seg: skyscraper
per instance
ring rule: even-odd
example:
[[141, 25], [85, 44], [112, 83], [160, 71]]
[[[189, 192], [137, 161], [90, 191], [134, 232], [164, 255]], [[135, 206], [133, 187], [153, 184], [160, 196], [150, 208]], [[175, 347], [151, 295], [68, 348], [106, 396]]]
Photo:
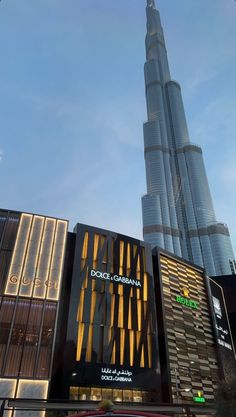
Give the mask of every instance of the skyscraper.
[[180, 85], [171, 79], [163, 31], [161, 24], [159, 11], [155, 8], [155, 0], [147, 0], [146, 12], [147, 16], [146, 53], [145, 75], [147, 110], [148, 120], [144, 125], [144, 136], [147, 194], [143, 196], [142, 200], [144, 240], [155, 246], [159, 246], [200, 266], [204, 266], [210, 276], [229, 274], [234, 270], [234, 257], [228, 229], [226, 225], [217, 221], [215, 215], [201, 150], [199, 146], [190, 142], [182, 99]]

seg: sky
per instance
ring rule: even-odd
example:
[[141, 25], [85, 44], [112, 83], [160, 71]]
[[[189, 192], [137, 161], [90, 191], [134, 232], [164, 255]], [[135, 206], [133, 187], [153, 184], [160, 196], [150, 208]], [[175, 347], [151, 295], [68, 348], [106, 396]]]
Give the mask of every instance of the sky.
[[[89, 224], [136, 237], [142, 238], [141, 196], [146, 192], [142, 126], [146, 118], [146, 109], [143, 70], [145, 59], [145, 0], [1, 0], [0, 5], [0, 170], [1, 181], [0, 207], [66, 218], [70, 220], [70, 231], [77, 222]], [[165, 35], [172, 78], [181, 84], [191, 141], [202, 146], [206, 168], [215, 208], [217, 220], [228, 224], [234, 248], [236, 254], [236, 195], [235, 191], [236, 169], [235, 157], [236, 147], [236, 0], [158, 0], [157, 5], [160, 12]]]

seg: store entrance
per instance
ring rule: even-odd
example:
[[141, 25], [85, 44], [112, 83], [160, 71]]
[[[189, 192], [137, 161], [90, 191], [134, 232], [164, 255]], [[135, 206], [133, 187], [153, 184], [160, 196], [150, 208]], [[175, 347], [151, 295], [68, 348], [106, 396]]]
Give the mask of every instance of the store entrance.
[[114, 402], [142, 403], [147, 403], [155, 401], [155, 392], [133, 389], [118, 389], [95, 387], [80, 387], [70, 386], [70, 400], [91, 401], [95, 401], [110, 400]]

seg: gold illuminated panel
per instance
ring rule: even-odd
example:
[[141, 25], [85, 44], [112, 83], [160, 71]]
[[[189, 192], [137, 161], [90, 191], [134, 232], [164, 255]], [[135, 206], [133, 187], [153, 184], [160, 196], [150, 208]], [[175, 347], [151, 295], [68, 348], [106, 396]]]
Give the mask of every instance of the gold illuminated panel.
[[67, 221], [35, 215], [22, 213], [21, 217], [16, 240], [5, 289], [5, 295], [18, 295], [24, 297], [40, 298], [50, 300], [58, 300], [61, 282], [64, 257], [68, 223]]
[[78, 326], [76, 360], [91, 363], [104, 363], [112, 365], [146, 368], [152, 368], [156, 366], [156, 322], [153, 279], [146, 267], [146, 249], [140, 245], [134, 243], [130, 240], [117, 239], [110, 236], [91, 232], [84, 232], [83, 236], [80, 235], [80, 254], [78, 255], [80, 268], [77, 272], [80, 283], [80, 290], [78, 302], [77, 318]]
[[[22, 398], [31, 399], [47, 399], [48, 388], [49, 380], [34, 380], [26, 379], [28, 380], [20, 379], [14, 379], [0, 378], [0, 397], [5, 398], [13, 398], [24, 399]], [[24, 411], [18, 410], [20, 411], [12, 411], [12, 409], [8, 409], [10, 410], [4, 412], [4, 416], [9, 417], [14, 417], [18, 415], [23, 415]], [[38, 411], [35, 413], [34, 411], [34, 416], [41, 417], [45, 417], [45, 411]], [[25, 411], [25, 415], [29, 415], [29, 411]]]
[[20, 379], [18, 383], [16, 398], [26, 398], [41, 399], [45, 399], [47, 398], [48, 388], [48, 383], [50, 383], [46, 380], [38, 380]]
[[160, 254], [160, 272], [163, 302], [163, 313], [166, 332], [168, 354], [172, 387], [173, 401], [178, 402], [181, 398], [183, 402], [190, 401], [201, 392], [207, 402], [214, 401], [214, 394], [219, 376], [216, 349], [215, 345], [205, 280], [202, 270], [192, 267], [188, 264]]
[[0, 378], [0, 397], [4, 398], [14, 398], [16, 393], [16, 391], [17, 379]]

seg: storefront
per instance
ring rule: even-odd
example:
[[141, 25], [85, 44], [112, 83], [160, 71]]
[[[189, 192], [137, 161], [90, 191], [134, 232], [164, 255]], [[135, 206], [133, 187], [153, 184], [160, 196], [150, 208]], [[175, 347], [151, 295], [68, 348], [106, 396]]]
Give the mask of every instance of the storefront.
[[[64, 387], [60, 387], [56, 380], [57, 388], [52, 395], [63, 396], [67, 398], [85, 400], [99, 400], [107, 398], [114, 401], [131, 402], [143, 402], [161, 399], [159, 358], [158, 354], [157, 327], [151, 247], [143, 242], [125, 236], [88, 226], [78, 224], [75, 229], [76, 237], [74, 253], [74, 261], [70, 293], [64, 302], [68, 304], [68, 316], [60, 319], [66, 324], [64, 356], [61, 373]], [[63, 336], [58, 344], [63, 344]], [[57, 366], [58, 376], [60, 371]]]

